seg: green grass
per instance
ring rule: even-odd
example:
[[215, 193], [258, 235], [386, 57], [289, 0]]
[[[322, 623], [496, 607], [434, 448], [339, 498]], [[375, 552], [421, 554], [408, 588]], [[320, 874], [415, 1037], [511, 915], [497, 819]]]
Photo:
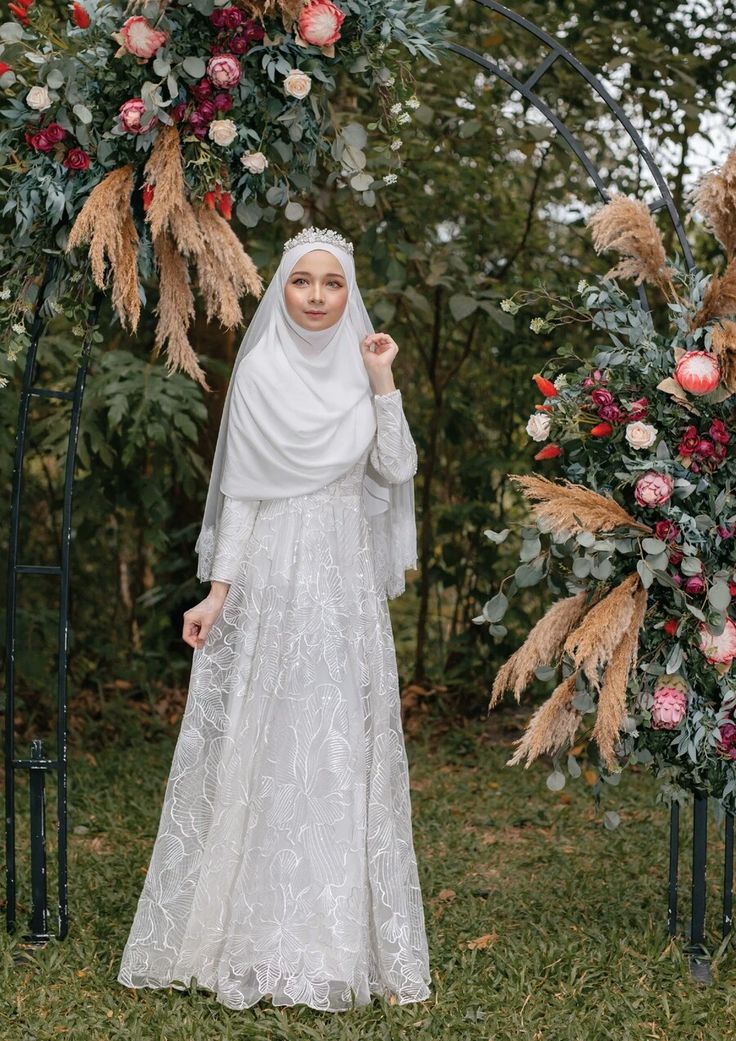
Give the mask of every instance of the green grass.
[[[148, 742], [106, 747], [87, 757], [73, 748], [70, 787], [70, 936], [25, 957], [19, 941], [1, 932], [0, 1036], [5, 1041], [125, 1039], [129, 1041], [239, 1041], [243, 1039], [375, 1039], [446, 1038], [455, 1041], [694, 1041], [736, 1038], [736, 962], [729, 946], [714, 966], [714, 983], [706, 989], [690, 980], [680, 938], [670, 943], [665, 930], [668, 835], [668, 810], [655, 803], [655, 785], [645, 773], [629, 774], [608, 795], [607, 807], [620, 811], [623, 823], [616, 831], [605, 830], [584, 782], [572, 782], [560, 793], [545, 788], [546, 766], [505, 767], [515, 722], [505, 713], [489, 720], [432, 731], [430, 723], [407, 727], [415, 840], [424, 895], [434, 993], [426, 1003], [396, 1007], [376, 997], [372, 1006], [345, 1013], [322, 1013], [303, 1006], [276, 1009], [266, 1001], [244, 1012], [225, 1009], [209, 992], [128, 991], [114, 980], [155, 835], [175, 733]], [[721, 830], [710, 825], [709, 928], [716, 945], [722, 851]], [[684, 844], [681, 868], [681, 910], [687, 914], [689, 850]], [[25, 853], [19, 857], [19, 875], [26, 880]], [[691, 819], [683, 813], [683, 842]]]

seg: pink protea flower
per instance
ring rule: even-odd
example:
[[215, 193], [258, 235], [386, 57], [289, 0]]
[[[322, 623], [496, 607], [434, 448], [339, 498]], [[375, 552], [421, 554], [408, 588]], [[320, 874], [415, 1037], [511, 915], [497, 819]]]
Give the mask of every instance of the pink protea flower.
[[674, 376], [676, 380], [685, 390], [694, 395], [702, 395], [710, 393], [717, 387], [721, 376], [720, 366], [716, 357], [711, 353], [704, 351], [689, 351], [680, 357], [675, 368]]
[[209, 59], [207, 66], [207, 76], [214, 86], [221, 90], [233, 88], [239, 83], [241, 75], [241, 67], [236, 57], [230, 54], [218, 54]]
[[120, 107], [118, 117], [121, 127], [129, 133], [136, 134], [144, 133], [149, 130], [157, 121], [157, 117], [154, 113], [149, 121], [144, 125], [141, 124], [141, 118], [145, 109], [145, 102], [140, 98], [133, 98], [123, 103]]
[[118, 34], [114, 34], [115, 37], [119, 36], [125, 50], [136, 56], [147, 60], [154, 56], [157, 50], [166, 43], [167, 35], [151, 25], [144, 16], [132, 16], [126, 20]]
[[657, 688], [654, 692], [654, 699], [651, 716], [652, 728], [672, 730], [677, 728], [686, 714], [687, 708], [687, 698], [685, 692], [678, 686], [666, 685]]
[[642, 507], [654, 507], [663, 505], [670, 499], [674, 486], [673, 478], [668, 474], [655, 471], [648, 471], [640, 477], [636, 483], [634, 491], [636, 501]]
[[319, 47], [331, 47], [340, 37], [340, 29], [345, 17], [344, 13], [333, 3], [328, 0], [308, 0], [299, 15], [298, 24], [299, 37], [307, 44]]
[[727, 619], [723, 632], [718, 635], [712, 634], [704, 622], [699, 627], [699, 648], [708, 662], [712, 664], [721, 664], [730, 665], [736, 654], [736, 625], [731, 619]]

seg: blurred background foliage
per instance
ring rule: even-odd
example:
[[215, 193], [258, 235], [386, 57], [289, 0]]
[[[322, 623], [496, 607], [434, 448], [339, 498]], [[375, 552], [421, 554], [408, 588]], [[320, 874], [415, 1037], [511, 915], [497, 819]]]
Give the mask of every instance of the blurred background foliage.
[[[472, 620], [516, 561], [514, 541], [495, 547], [482, 533], [521, 517], [520, 499], [509, 490], [506, 474], [530, 469], [534, 449], [523, 428], [539, 396], [530, 378], [553, 352], [552, 340], [529, 331], [530, 312], [509, 316], [498, 305], [518, 288], [544, 283], [552, 292], [571, 291], [582, 277], [609, 269], [614, 259], [595, 257], [583, 221], [600, 201], [584, 169], [542, 116], [499, 80], [459, 55], [446, 54], [439, 67], [416, 62], [416, 92], [421, 102], [405, 135], [400, 180], [368, 209], [348, 189], [330, 188], [302, 201], [306, 222], [335, 228], [355, 241], [359, 281], [376, 328], [390, 332], [401, 347], [394, 373], [420, 454], [416, 490], [421, 569], [408, 573], [407, 594], [391, 604], [406, 705], [441, 721], [484, 714], [493, 673], [545, 607], [534, 590], [508, 614], [509, 634], [498, 644]], [[84, 402], [74, 493], [69, 668], [72, 732], [95, 722], [96, 732], [118, 740], [137, 740], [136, 721], [150, 730], [175, 721], [185, 698], [192, 653], [181, 640], [182, 613], [208, 591], [196, 578], [194, 553], [225, 388], [243, 330], [226, 333], [199, 320], [193, 340], [216, 392], [208, 395], [181, 373], [167, 378], [163, 361], [152, 357], [155, 286], [146, 287], [150, 305], [135, 339], [123, 334], [106, 301], [94, 337]], [[688, 182], [725, 157], [725, 140], [732, 138], [736, 50], [732, 3], [567, 2], [517, 2], [515, 11], [563, 40], [575, 57], [612, 90], [659, 165], [684, 217]], [[640, 156], [607, 109], [572, 68], [558, 61], [539, 82], [538, 93], [583, 145], [608, 189], [651, 200], [659, 195]], [[57, 563], [68, 405], [40, 400], [29, 423], [20, 562]], [[58, 645], [57, 579], [20, 576], [17, 658], [19, 735], [36, 733], [52, 720]], [[471, 0], [457, 0], [451, 21], [456, 38], [524, 80], [547, 52], [539, 41]], [[42, 343], [37, 384], [72, 389], [79, 340], [52, 320]], [[235, 225], [266, 280], [275, 272], [283, 243], [299, 226], [278, 220], [247, 231]], [[9, 505], [22, 357], [0, 398], [2, 485]], [[347, 84], [338, 98], [346, 123], [374, 119], [372, 98]], [[698, 261], [705, 263], [696, 224], [687, 228]], [[585, 332], [570, 326], [567, 339], [583, 349]], [[666, 214], [657, 218], [676, 252]], [[257, 301], [245, 301], [249, 318]]]

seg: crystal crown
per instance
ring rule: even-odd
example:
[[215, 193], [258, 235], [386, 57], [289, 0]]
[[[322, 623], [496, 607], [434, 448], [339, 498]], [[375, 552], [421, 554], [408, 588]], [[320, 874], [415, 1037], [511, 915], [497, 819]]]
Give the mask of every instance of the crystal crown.
[[341, 248], [352, 255], [353, 253], [353, 244], [337, 232], [330, 229], [321, 229], [313, 227], [305, 228], [296, 235], [286, 241], [283, 248], [283, 252], [304, 243], [321, 242], [325, 242]]

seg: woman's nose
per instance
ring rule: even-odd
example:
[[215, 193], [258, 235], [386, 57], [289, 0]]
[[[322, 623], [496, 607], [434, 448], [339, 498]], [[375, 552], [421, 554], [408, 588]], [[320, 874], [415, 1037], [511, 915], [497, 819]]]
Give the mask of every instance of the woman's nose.
[[310, 296], [310, 300], [317, 302], [322, 300], [322, 295], [321, 290], [319, 286], [315, 284], [312, 289]]

